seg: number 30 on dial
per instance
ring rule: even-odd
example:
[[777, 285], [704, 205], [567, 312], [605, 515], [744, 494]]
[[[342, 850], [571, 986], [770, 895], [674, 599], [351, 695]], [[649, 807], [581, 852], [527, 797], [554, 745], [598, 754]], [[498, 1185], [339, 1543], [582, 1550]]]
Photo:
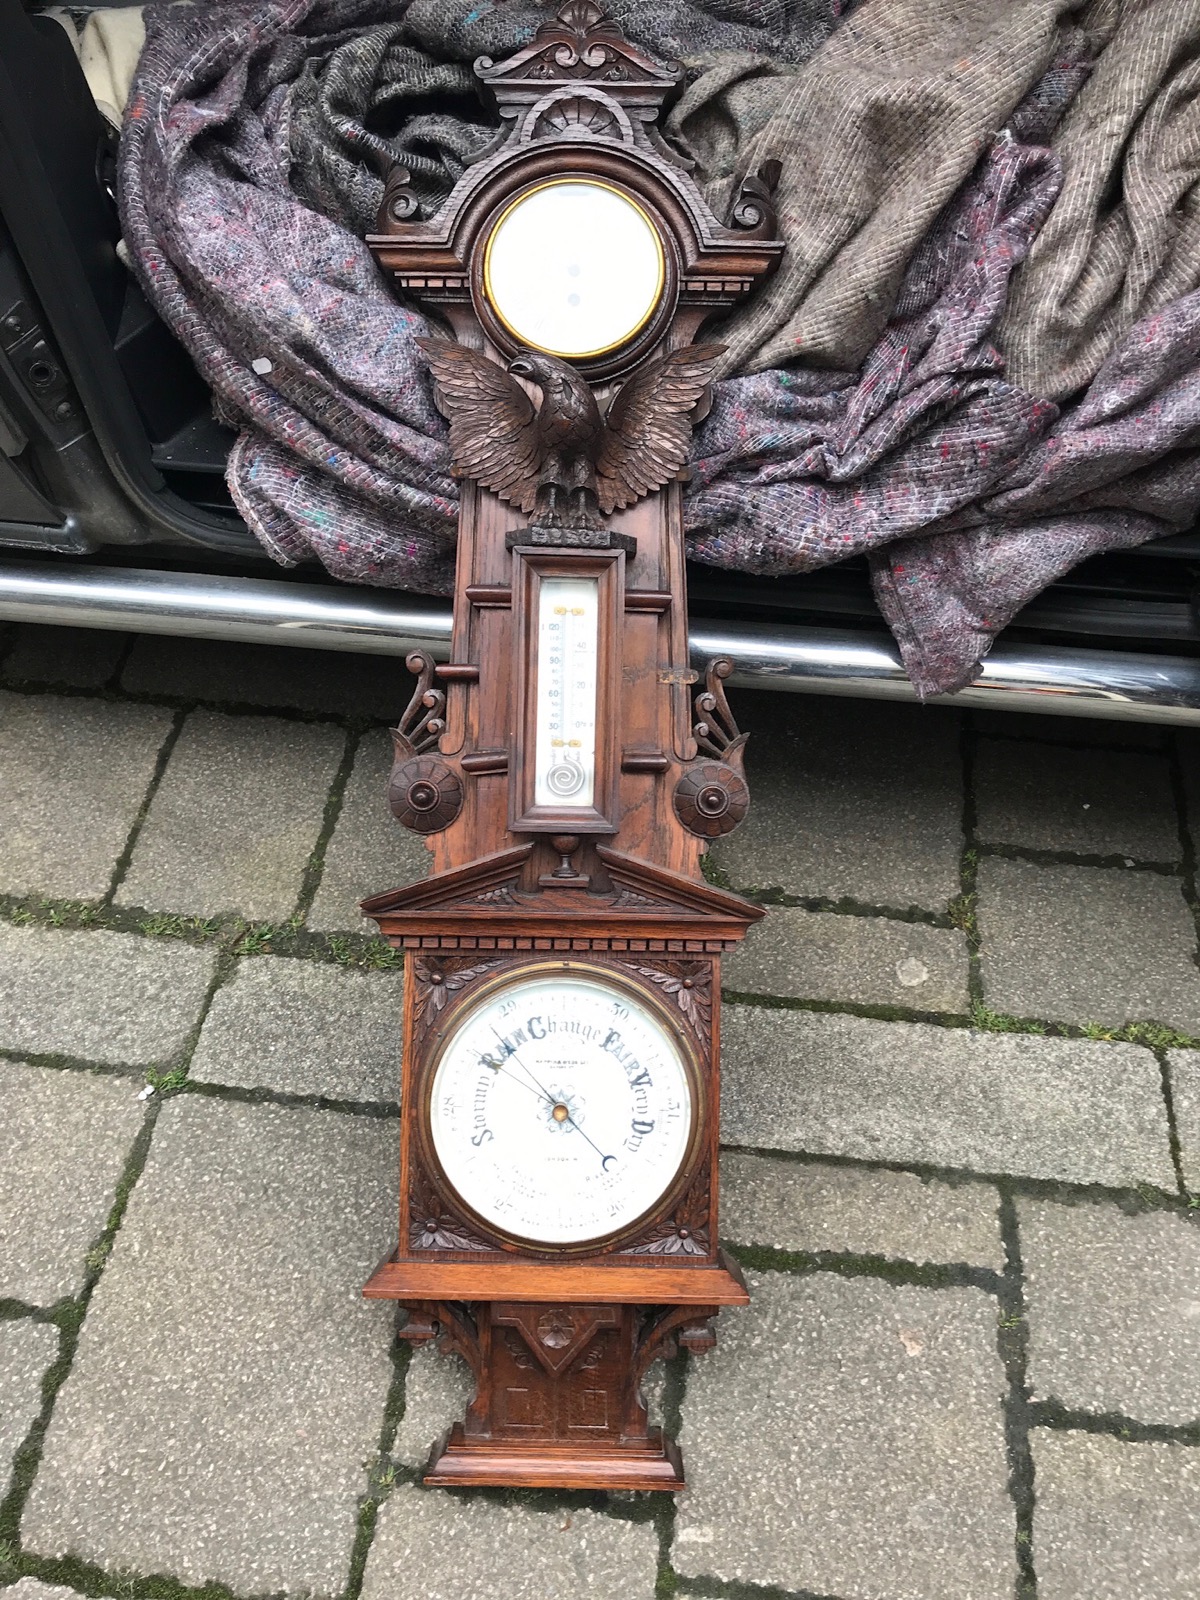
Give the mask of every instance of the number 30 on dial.
[[656, 1006], [602, 974], [565, 966], [511, 978], [479, 999], [453, 1024], [434, 1066], [426, 1106], [431, 1144], [448, 1183], [467, 1209], [508, 1238], [554, 1247], [579, 1247], [626, 1231], [669, 1192], [687, 1163], [697, 1123], [698, 1080], [682, 1041]]

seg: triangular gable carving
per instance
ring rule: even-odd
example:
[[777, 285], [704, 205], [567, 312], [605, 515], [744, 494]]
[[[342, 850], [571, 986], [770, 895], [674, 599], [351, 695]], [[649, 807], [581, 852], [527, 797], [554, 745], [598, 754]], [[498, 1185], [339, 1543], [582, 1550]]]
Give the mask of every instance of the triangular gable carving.
[[[623, 895], [629, 897], [631, 912], [642, 916], [662, 910], [699, 916], [709, 916], [742, 921], [747, 926], [763, 917], [765, 909], [738, 895], [703, 882], [698, 882], [639, 858], [623, 854], [603, 845], [597, 845], [597, 853], [611, 878], [619, 900]], [[654, 904], [637, 903], [638, 899], [653, 900]]]
[[513, 891], [524, 863], [532, 851], [533, 845], [530, 841], [513, 848], [481, 858], [461, 868], [433, 875], [408, 886], [390, 890], [364, 900], [359, 904], [365, 915], [376, 918], [382, 915], [436, 910], [443, 911], [449, 906], [470, 903], [500, 909], [515, 901]]

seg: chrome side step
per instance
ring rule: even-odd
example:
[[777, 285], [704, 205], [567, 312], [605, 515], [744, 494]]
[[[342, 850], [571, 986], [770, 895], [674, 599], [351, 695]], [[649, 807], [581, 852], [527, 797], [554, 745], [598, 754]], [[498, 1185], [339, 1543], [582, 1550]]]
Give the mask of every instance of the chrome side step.
[[[452, 632], [449, 604], [388, 591], [194, 573], [0, 561], [0, 620], [187, 636], [385, 655], [402, 655], [420, 646], [447, 660]], [[964, 692], [931, 703], [1178, 724], [1200, 724], [1200, 658], [999, 644], [985, 661], [981, 675]], [[912, 701], [916, 696], [901, 667], [897, 650], [887, 634], [758, 623], [716, 622], [692, 616], [691, 655], [696, 667], [717, 655], [730, 656], [736, 668], [731, 683], [741, 687]]]

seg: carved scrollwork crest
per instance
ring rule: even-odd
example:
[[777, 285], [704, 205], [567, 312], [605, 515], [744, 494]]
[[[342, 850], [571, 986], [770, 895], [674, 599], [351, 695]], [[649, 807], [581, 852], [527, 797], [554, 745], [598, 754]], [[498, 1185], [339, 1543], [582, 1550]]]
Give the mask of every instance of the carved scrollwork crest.
[[433, 753], [444, 729], [445, 691], [434, 687], [435, 663], [428, 653], [419, 649], [408, 654], [405, 663], [418, 680], [411, 699], [396, 727], [391, 730], [395, 757], [388, 785], [388, 803], [394, 817], [410, 830], [424, 834], [441, 831], [457, 818], [463, 802], [463, 786], [459, 774], [441, 757]]
[[555, 15], [540, 26], [529, 45], [498, 65], [490, 57], [477, 58], [474, 72], [502, 98], [504, 89], [523, 83], [545, 81], [590, 80], [616, 84], [661, 84], [664, 92], [678, 80], [684, 70], [676, 64], [666, 68], [627, 40], [618, 24], [593, 0], [566, 0]]
[[679, 778], [673, 797], [673, 808], [680, 823], [696, 836], [710, 840], [728, 834], [743, 820], [749, 809], [749, 790], [743, 772], [744, 749], [748, 736], [739, 731], [724, 691], [724, 683], [734, 669], [729, 658], [715, 658], [706, 667], [704, 688], [695, 695], [693, 733], [702, 758], [692, 763]]
[[392, 732], [397, 758], [401, 760], [434, 748], [444, 730], [445, 692], [433, 686], [436, 669], [432, 656], [424, 650], [413, 650], [406, 658], [406, 667], [419, 680], [409, 703]]
[[701, 752], [740, 768], [748, 735], [740, 733], [725, 694], [724, 683], [733, 673], [734, 663], [726, 656], [710, 660], [705, 670], [704, 688], [696, 693], [694, 703], [695, 717], [693, 733]]
[[617, 891], [612, 902], [613, 909], [632, 910], [664, 907], [667, 903], [660, 899], [622, 885]]
[[399, 223], [416, 219], [419, 212], [419, 201], [416, 192], [411, 186], [412, 178], [411, 172], [399, 162], [388, 169], [379, 215], [381, 227], [387, 221]]
[[730, 226], [758, 234], [765, 238], [774, 237], [778, 228], [774, 200], [774, 192], [782, 172], [782, 164], [777, 160], [771, 159], [762, 163], [754, 173], [748, 174], [742, 179], [733, 201], [730, 213]]

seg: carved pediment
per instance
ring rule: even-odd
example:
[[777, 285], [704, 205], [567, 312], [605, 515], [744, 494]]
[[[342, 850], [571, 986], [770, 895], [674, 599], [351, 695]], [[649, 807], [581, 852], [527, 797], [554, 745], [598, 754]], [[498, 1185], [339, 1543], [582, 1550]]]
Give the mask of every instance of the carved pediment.
[[474, 70], [502, 107], [515, 101], [527, 103], [530, 87], [540, 92], [552, 84], [588, 82], [617, 90], [622, 88], [655, 89], [659, 101], [681, 80], [683, 70], [680, 64], [662, 65], [626, 39], [619, 25], [591, 0], [567, 0], [554, 17], [541, 25], [528, 45], [500, 63], [483, 56], [476, 61]]
[[608, 882], [604, 892], [580, 893], [578, 889], [540, 888], [535, 894], [521, 889], [522, 871], [534, 845], [527, 843], [363, 901], [360, 908], [389, 936], [527, 936], [531, 939], [580, 938], [587, 942], [629, 938], [737, 941], [764, 913], [763, 908], [737, 895], [598, 844], [596, 850]]
[[764, 915], [764, 908], [734, 893], [686, 877], [637, 857], [624, 854], [604, 845], [597, 845], [597, 852], [613, 884], [614, 905], [642, 917], [654, 913], [737, 922], [745, 929]]
[[533, 847], [531, 841], [472, 862], [461, 868], [433, 875], [408, 886], [387, 891], [364, 900], [360, 904], [363, 914], [376, 919], [386, 916], [446, 911], [451, 908], [503, 909], [516, 903], [515, 891], [520, 872]]

